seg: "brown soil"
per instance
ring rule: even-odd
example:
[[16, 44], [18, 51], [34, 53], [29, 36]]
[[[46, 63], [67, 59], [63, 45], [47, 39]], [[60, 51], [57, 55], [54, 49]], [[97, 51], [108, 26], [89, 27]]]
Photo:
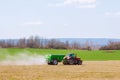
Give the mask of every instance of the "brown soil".
[[15, 65], [0, 65], [0, 80], [120, 80], [120, 61], [85, 61], [84, 60], [83, 65], [63, 65], [61, 62], [60, 64], [56, 66], [52, 65], [37, 65], [25, 66], [19, 65], [21, 66]]

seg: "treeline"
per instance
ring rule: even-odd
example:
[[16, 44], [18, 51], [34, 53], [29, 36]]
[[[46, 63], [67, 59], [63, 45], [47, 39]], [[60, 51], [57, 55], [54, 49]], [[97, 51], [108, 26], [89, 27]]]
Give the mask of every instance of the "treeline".
[[120, 42], [114, 42], [110, 41], [108, 44], [108, 45], [100, 47], [100, 50], [120, 50]]
[[29, 39], [24, 38], [15, 40], [14, 39], [12, 40], [13, 39], [5, 40], [0, 40], [0, 47], [3, 48], [34, 48], [49, 49], [76, 49], [87, 50], [98, 49], [99, 46], [98, 45], [94, 45], [92, 42], [86, 41], [86, 43], [82, 44], [84, 43], [76, 42], [68, 42], [70, 41], [63, 42], [56, 39], [46, 39], [42, 38], [35, 36], [37, 37], [30, 36], [32, 37], [27, 38]]
[[35, 37], [32, 36], [27, 39], [25, 38], [14, 40], [15, 39], [4, 40], [0, 40], [0, 48], [34, 48], [49, 49], [72, 49], [87, 50], [97, 50], [95, 49], [100, 50], [120, 50], [120, 42], [109, 42], [108, 45], [104, 46], [101, 46], [97, 44], [92, 43], [94, 42], [86, 41], [85, 43], [75, 42], [70, 42], [68, 41], [64, 42], [60, 41], [57, 39], [47, 39], [41, 38], [37, 36]]

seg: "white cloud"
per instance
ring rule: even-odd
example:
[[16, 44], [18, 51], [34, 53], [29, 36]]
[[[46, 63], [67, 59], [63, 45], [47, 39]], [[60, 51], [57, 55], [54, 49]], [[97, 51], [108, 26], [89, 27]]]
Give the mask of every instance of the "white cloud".
[[65, 22], [64, 26], [68, 26], [67, 22], [66, 24]]
[[106, 12], [105, 15], [110, 16], [120, 16], [120, 11], [118, 12]]
[[64, 4], [74, 4], [72, 3], [77, 4], [91, 3], [95, 3], [97, 1], [95, 0], [64, 0]]
[[110, 12], [106, 12], [105, 15], [109, 16], [112, 15]]
[[44, 23], [40, 21], [30, 21], [32, 22], [27, 22], [23, 24], [25, 25], [42, 25]]
[[74, 6], [78, 8], [95, 8], [96, 6], [96, 0], [64, 0], [63, 2], [59, 3], [52, 4], [48, 4], [48, 6], [53, 7], [53, 6], [57, 7], [64, 6]]
[[120, 11], [115, 14], [118, 16], [120, 16]]
[[95, 8], [97, 6], [95, 4], [92, 4], [88, 5], [81, 5], [77, 8]]

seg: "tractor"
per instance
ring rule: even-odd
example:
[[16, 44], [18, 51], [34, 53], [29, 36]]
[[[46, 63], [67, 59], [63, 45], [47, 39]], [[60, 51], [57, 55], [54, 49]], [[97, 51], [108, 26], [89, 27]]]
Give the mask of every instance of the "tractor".
[[48, 57], [46, 57], [48, 65], [57, 65], [59, 61], [60, 62], [61, 62], [65, 65], [78, 65], [76, 64], [81, 65], [82, 65], [82, 60], [75, 55], [77, 54], [71, 53], [70, 53], [66, 55], [50, 55], [52, 54], [48, 55], [46, 56]]
[[82, 65], [82, 60], [81, 59], [76, 57], [76, 54], [72, 53], [68, 54], [63, 58], [63, 64], [66, 65], [74, 65], [79, 64], [77, 65]]

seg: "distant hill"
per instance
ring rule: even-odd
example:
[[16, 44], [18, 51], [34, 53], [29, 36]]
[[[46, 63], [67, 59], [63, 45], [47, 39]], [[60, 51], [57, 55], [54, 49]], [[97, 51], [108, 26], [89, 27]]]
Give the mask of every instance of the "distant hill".
[[110, 41], [115, 42], [116, 42], [120, 41], [120, 39], [116, 39], [106, 38], [56, 38], [59, 40], [63, 42], [69, 41], [70, 43], [75, 42], [81, 42], [79, 43], [83, 44], [87, 42], [92, 42], [93, 44], [97, 44], [101, 46], [107, 45]]

